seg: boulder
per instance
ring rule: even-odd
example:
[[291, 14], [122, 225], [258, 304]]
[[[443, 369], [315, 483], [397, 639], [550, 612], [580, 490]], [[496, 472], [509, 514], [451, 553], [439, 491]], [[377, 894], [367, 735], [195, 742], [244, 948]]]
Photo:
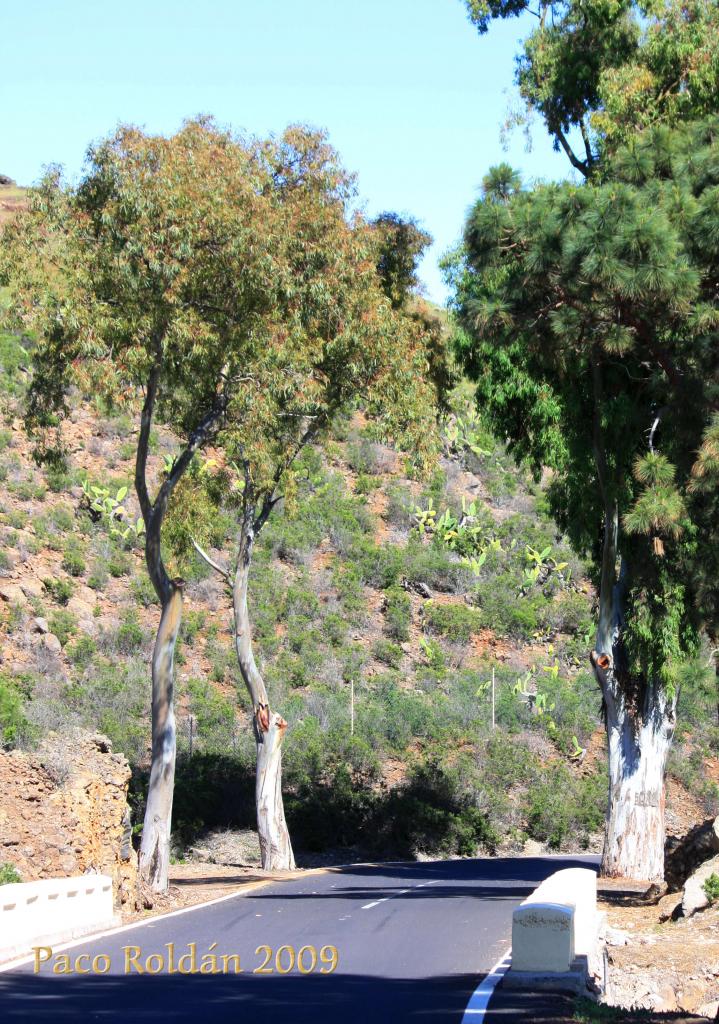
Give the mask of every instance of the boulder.
[[41, 638], [41, 643], [44, 648], [54, 654], [59, 654], [62, 650], [62, 646], [58, 637], [51, 633], [46, 633]]
[[12, 605], [24, 607], [28, 604], [27, 598], [21, 587], [14, 584], [3, 584], [0, 588], [0, 598]]
[[30, 578], [20, 581], [19, 586], [27, 598], [35, 598], [40, 599], [47, 595], [41, 580]]
[[670, 839], [667, 843], [665, 854], [665, 878], [670, 890], [679, 891], [690, 876], [703, 862], [719, 853], [719, 817], [710, 819], [692, 829], [682, 840]]
[[93, 618], [93, 607], [77, 596], [72, 596], [67, 603], [67, 608], [70, 613], [74, 615], [77, 619], [85, 621]]
[[686, 881], [681, 907], [680, 916], [688, 917], [697, 911], [703, 909], [709, 905], [709, 901], [703, 889], [704, 882], [713, 874], [719, 875], [719, 854], [701, 864]]

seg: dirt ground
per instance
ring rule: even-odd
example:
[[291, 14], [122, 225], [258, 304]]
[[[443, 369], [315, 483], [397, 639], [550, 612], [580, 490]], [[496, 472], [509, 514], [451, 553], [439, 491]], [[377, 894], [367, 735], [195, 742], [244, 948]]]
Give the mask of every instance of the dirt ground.
[[672, 919], [672, 914], [681, 900], [681, 893], [670, 894], [658, 899], [646, 899], [646, 885], [599, 881], [600, 909], [606, 912], [608, 926], [617, 933], [609, 932], [609, 996], [612, 1003], [628, 1007], [637, 1006], [664, 1011], [657, 1019], [687, 1019], [665, 1015], [678, 1012], [694, 1014], [713, 1020], [719, 1009], [719, 906], [701, 911], [688, 918]]

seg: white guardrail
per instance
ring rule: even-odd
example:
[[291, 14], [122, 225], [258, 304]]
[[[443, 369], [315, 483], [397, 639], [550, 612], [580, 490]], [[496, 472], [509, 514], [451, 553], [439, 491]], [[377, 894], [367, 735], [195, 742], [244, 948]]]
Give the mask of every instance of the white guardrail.
[[0, 886], [0, 961], [28, 953], [35, 946], [63, 942], [116, 925], [119, 921], [113, 910], [113, 894], [112, 879], [107, 875], [89, 874], [75, 877], [47, 879], [23, 883], [13, 883]]
[[596, 874], [592, 869], [572, 868], [558, 871], [545, 880], [513, 913], [512, 936], [512, 964], [504, 982], [511, 986], [531, 987], [546, 976], [547, 982], [564, 982], [572, 989], [580, 988], [587, 979], [591, 963], [596, 960], [599, 932], [604, 916], [597, 913], [597, 891]]

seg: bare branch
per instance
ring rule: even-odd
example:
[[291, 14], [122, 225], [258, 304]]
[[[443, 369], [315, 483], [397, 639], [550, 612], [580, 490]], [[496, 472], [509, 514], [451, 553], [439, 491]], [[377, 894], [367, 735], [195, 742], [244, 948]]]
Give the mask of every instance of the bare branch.
[[192, 544], [196, 551], [207, 564], [221, 575], [227, 582], [231, 582], [232, 578], [231, 572], [221, 566], [210, 557], [197, 542], [192, 536], [191, 538]]

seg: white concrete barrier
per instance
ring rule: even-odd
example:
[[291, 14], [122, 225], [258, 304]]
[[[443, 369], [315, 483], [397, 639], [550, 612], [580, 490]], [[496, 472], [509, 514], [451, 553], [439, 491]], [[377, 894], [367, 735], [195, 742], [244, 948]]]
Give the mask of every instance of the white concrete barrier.
[[90, 874], [76, 877], [47, 879], [24, 883], [13, 883], [0, 886], [0, 960], [6, 960], [29, 952], [33, 946], [49, 945], [66, 941], [113, 926], [119, 922], [113, 911], [112, 879], [105, 875]]
[[601, 920], [597, 913], [596, 890], [596, 873], [590, 869], [572, 868], [556, 872], [538, 886], [530, 896], [514, 911], [512, 933], [512, 963], [506, 981], [526, 987], [537, 986], [541, 978], [543, 982], [565, 981], [570, 988], [578, 989], [587, 977], [590, 965], [596, 956], [598, 935]]

